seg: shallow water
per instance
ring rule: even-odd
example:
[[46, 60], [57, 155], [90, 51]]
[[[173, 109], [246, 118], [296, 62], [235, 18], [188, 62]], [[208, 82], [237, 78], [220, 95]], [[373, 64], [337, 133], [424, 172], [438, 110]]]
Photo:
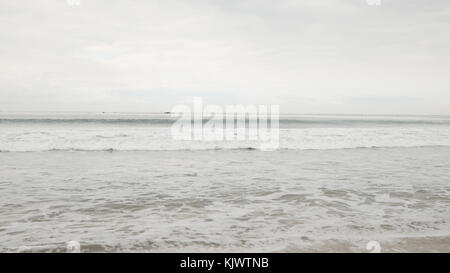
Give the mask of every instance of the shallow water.
[[83, 252], [238, 251], [366, 251], [366, 243], [377, 240], [386, 251], [450, 251], [450, 147], [377, 148], [260, 151], [253, 150], [110, 151], [78, 151], [6, 152], [0, 153], [0, 251], [31, 251], [66, 252], [65, 243], [74, 240], [79, 241]]

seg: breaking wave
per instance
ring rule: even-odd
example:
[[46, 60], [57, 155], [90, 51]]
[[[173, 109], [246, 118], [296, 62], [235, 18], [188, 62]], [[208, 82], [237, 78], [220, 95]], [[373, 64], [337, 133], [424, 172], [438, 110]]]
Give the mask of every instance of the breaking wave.
[[[91, 117], [87, 118], [73, 117], [20, 117], [14, 116], [0, 117], [0, 152], [65, 151], [167, 151], [214, 150], [258, 150], [262, 142], [254, 141], [186, 141], [174, 140], [171, 135], [170, 125], [174, 120], [168, 116], [160, 115], [149, 118], [133, 117], [111, 117], [105, 118]], [[280, 119], [279, 150], [312, 150], [411, 147], [442, 146], [450, 146], [450, 119], [445, 117], [335, 117], [298, 117], [284, 116]]]

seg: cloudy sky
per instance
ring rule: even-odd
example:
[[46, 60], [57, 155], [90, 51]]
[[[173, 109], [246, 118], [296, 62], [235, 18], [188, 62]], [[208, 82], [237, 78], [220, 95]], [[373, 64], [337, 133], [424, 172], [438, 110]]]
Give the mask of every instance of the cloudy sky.
[[292, 113], [438, 114], [450, 114], [450, 0], [381, 0], [381, 6], [369, 6], [365, 0], [190, 0], [80, 0], [80, 5], [70, 5], [71, 0], [26, 0], [14, 1], [0, 0], [0, 111], [140, 111], [153, 112], [170, 110], [175, 104], [188, 102], [195, 96], [202, 96], [207, 103], [224, 104], [279, 104], [281, 112]]

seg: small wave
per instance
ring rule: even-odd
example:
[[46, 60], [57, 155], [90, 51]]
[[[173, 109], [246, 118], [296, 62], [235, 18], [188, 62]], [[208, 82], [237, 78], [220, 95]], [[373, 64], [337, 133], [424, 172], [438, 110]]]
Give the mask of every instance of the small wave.
[[171, 124], [175, 122], [175, 119], [124, 119], [107, 119], [109, 118], [103, 119], [76, 119], [54, 118], [1, 118], [0, 123], [36, 123], [63, 124], [65, 123], [70, 124], [74, 124], [78, 123], [87, 124], [91, 123], [94, 124], [98, 123], [109, 124]]
[[129, 137], [129, 135], [127, 134], [118, 134], [116, 135], [107, 136], [103, 135], [95, 135], [96, 138], [103, 139], [107, 139], [122, 138]]
[[[293, 126], [354, 126], [369, 125], [373, 126], [406, 125], [450, 125], [450, 119], [435, 119], [431, 118], [425, 119], [382, 119], [348, 118], [344, 119], [332, 118], [280, 118], [279, 121], [280, 125]], [[125, 124], [171, 125], [178, 119], [170, 117], [165, 118], [0, 118], [0, 123], [36, 123], [59, 124]], [[210, 119], [203, 119], [203, 123], [205, 123]], [[249, 122], [248, 118], [244, 121]]]
[[0, 153], [21, 152], [27, 153], [30, 152], [143, 152], [150, 151], [148, 152], [155, 151], [223, 151], [228, 150], [233, 151], [231, 150], [242, 151], [255, 151], [260, 149], [256, 147], [231, 148], [217, 147], [213, 148], [178, 148], [168, 149], [160, 148], [162, 149], [155, 148], [151, 149], [120, 149], [114, 148], [96, 149], [68, 148], [60, 149], [56, 148], [48, 149], [23, 150], [0, 150]]
[[[20, 153], [43, 152], [142, 152], [165, 151], [187, 151], [185, 152], [192, 151], [260, 151], [259, 147], [237, 147], [232, 148], [222, 147], [216, 147], [212, 148], [206, 147], [204, 148], [175, 148], [171, 149], [163, 148], [135, 149], [119, 149], [115, 148], [95, 149], [70, 148], [58, 149], [53, 148], [51, 149], [20, 150], [0, 150], [0, 153]], [[286, 147], [280, 147], [274, 151], [303, 151], [326, 150], [351, 150], [374, 149], [396, 149], [419, 148], [443, 148], [450, 147], [450, 145], [418, 145], [416, 146], [368, 146], [346, 147], [340, 147], [332, 148], [334, 147], [318, 148], [308, 148]]]

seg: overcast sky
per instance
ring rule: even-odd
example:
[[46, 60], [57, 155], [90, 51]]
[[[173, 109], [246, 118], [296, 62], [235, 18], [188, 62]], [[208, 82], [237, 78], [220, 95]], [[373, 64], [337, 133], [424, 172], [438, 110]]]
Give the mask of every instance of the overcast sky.
[[279, 104], [281, 112], [292, 113], [436, 114], [450, 114], [450, 0], [381, 0], [381, 6], [369, 6], [365, 0], [163, 0], [81, 0], [80, 5], [69, 5], [67, 0], [26, 0], [14, 1], [0, 0], [0, 111], [20, 110], [63, 111], [169, 111], [175, 104], [189, 102], [195, 96], [203, 96], [205, 103], [226, 104]]

